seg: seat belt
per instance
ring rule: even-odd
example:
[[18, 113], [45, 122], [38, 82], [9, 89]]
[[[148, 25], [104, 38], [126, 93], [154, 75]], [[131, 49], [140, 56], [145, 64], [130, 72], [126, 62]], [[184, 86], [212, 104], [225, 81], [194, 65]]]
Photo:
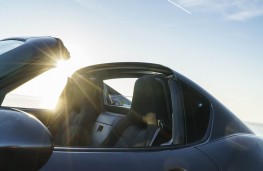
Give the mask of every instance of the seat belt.
[[161, 130], [161, 127], [160, 127], [156, 125], [147, 125], [146, 132], [146, 139], [145, 146], [147, 147], [151, 147], [153, 144], [155, 140], [159, 134]]

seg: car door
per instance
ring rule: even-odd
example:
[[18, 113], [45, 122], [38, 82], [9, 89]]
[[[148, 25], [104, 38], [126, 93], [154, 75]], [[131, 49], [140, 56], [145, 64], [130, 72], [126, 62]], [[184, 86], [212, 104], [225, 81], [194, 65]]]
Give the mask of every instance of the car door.
[[[205, 136], [205, 132], [199, 136], [189, 133], [190, 135], [181, 138], [180, 134], [185, 130], [174, 131], [172, 142], [176, 145], [163, 145], [159, 147], [121, 148], [80, 148], [76, 147], [72, 148], [66, 147], [55, 147], [51, 157], [41, 170], [108, 170], [132, 170], [130, 171], [138, 170], [175, 171], [208, 170], [212, 171], [218, 169], [214, 162], [205, 154], [195, 146], [204, 142], [202, 138]], [[181, 127], [190, 127], [187, 122], [184, 126], [184, 119], [180, 120], [188, 111], [196, 111], [194, 104], [200, 104], [201, 97], [198, 96], [192, 100], [190, 100], [185, 96], [192, 96], [196, 93], [188, 89], [189, 87], [181, 89], [180, 81], [171, 76], [169, 86], [171, 90], [173, 110], [173, 118], [179, 126], [174, 126], [174, 129], [181, 129]], [[190, 110], [183, 109], [184, 106], [191, 108]], [[188, 118], [189, 124], [193, 124], [192, 120]], [[177, 116], [181, 112], [182, 112], [182, 116]], [[186, 115], [195, 115], [195, 113], [188, 114]], [[183, 94], [179, 92], [184, 91]], [[197, 125], [199, 123], [193, 123]]]
[[183, 148], [173, 147], [165, 148], [167, 147], [162, 147], [158, 148], [138, 149], [99, 149], [77, 148], [73, 149], [65, 148], [55, 148], [51, 157], [45, 166], [40, 170], [103, 170], [123, 170], [132, 171], [136, 170], [169, 171], [181, 171], [188, 170], [186, 171], [197, 170], [207, 170], [214, 171], [218, 170], [215, 164], [203, 153], [194, 147], [187, 147]]

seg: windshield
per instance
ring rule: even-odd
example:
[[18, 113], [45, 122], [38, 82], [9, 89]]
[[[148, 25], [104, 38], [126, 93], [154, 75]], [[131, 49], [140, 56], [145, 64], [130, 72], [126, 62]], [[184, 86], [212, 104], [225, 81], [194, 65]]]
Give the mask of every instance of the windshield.
[[54, 109], [57, 103], [59, 96], [61, 93], [66, 83], [67, 79], [67, 75], [69, 75], [69, 73], [65, 72], [63, 65], [60, 65], [55, 68], [48, 71], [40, 75], [20, 86], [15, 89], [7, 94], [1, 106], [12, 107], [26, 108], [45, 109]]
[[22, 45], [24, 42], [16, 40], [3, 40], [5, 41], [0, 41], [0, 55], [13, 49], [17, 48], [17, 47]]

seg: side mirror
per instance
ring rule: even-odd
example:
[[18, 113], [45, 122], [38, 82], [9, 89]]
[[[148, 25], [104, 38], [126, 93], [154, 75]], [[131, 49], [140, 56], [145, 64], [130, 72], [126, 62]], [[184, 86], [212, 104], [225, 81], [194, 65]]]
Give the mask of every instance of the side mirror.
[[41, 168], [47, 161], [51, 155], [54, 147], [52, 137], [50, 133], [46, 127], [37, 119], [29, 114], [22, 112], [10, 109], [4, 108], [0, 108], [0, 170], [37, 170]]

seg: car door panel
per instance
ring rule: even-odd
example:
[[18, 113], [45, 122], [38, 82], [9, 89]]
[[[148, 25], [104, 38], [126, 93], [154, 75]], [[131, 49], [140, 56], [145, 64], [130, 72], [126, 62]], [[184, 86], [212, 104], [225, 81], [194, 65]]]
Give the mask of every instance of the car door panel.
[[218, 170], [216, 166], [209, 158], [196, 148], [192, 147], [177, 149], [171, 149], [173, 148], [162, 150], [158, 149], [144, 150], [143, 149], [131, 151], [116, 149], [105, 150], [89, 149], [80, 149], [73, 151], [55, 150], [46, 165], [41, 169], [42, 171], [51, 170], [95, 170], [100, 171], [107, 170], [124, 170], [131, 171], [138, 170], [164, 171], [187, 170], [187, 171], [196, 170], [205, 170], [214, 171]]

